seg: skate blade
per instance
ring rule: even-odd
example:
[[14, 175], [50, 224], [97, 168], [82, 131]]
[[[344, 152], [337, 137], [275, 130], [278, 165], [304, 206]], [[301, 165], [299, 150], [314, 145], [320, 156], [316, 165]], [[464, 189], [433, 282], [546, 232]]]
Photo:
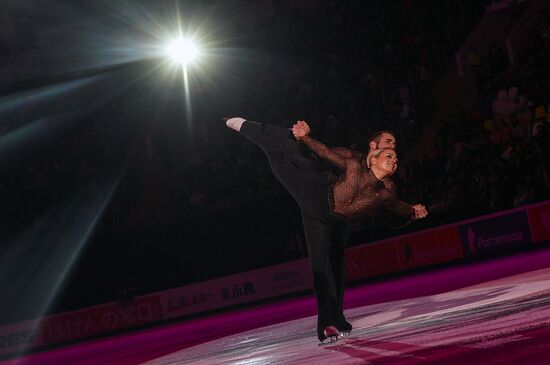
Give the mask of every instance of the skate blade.
[[338, 334], [333, 336], [329, 336], [322, 341], [318, 344], [320, 347], [337, 343], [339, 338]]
[[350, 336], [351, 332], [352, 331], [344, 331], [340, 332], [339, 336], [342, 337], [346, 337]]

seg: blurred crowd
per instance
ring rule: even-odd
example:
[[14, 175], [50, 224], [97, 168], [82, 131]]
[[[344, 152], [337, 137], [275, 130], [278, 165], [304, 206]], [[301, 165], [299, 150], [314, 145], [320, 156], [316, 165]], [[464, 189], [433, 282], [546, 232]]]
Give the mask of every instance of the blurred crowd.
[[[466, 108], [458, 103], [453, 111], [438, 121], [439, 128], [433, 149], [426, 160], [413, 163], [406, 171], [403, 186], [405, 195], [413, 196], [431, 205], [434, 212], [442, 213], [431, 217], [434, 222], [446, 222], [516, 207], [550, 198], [550, 165], [548, 160], [550, 132], [550, 17], [546, 17], [542, 22], [535, 24], [529, 29], [530, 41], [524, 49], [518, 50], [519, 55], [517, 64], [509, 65], [503, 51], [494, 43], [485, 55], [481, 55], [484, 67], [479, 100], [474, 108]], [[418, 182], [411, 186], [408, 181]]]

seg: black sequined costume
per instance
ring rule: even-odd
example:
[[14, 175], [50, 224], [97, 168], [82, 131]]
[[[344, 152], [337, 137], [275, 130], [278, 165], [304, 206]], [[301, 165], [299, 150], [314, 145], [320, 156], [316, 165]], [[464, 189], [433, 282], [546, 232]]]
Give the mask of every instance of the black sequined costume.
[[307, 145], [317, 155], [326, 160], [343, 171], [339, 178], [329, 189], [329, 198], [330, 212], [344, 219], [356, 220], [369, 216], [373, 216], [380, 213], [384, 214], [389, 225], [396, 227], [408, 224], [414, 211], [411, 205], [397, 199], [394, 184], [386, 184], [377, 178], [372, 171], [362, 164], [361, 158], [345, 157], [322, 144], [309, 136], [305, 136], [301, 141]]
[[325, 327], [331, 325], [341, 330], [351, 330], [351, 326], [345, 319], [342, 308], [345, 279], [344, 251], [350, 234], [350, 221], [377, 214], [383, 214], [392, 226], [401, 226], [409, 223], [414, 210], [410, 205], [397, 199], [395, 193], [376, 178], [370, 170], [362, 166], [358, 158], [348, 158], [338, 155], [319, 142], [309, 138], [303, 140], [310, 149], [336, 166], [344, 170], [344, 174], [336, 178], [327, 170], [317, 168], [315, 162], [301, 153], [299, 145], [287, 128], [247, 121], [242, 124], [240, 132], [264, 151], [268, 158], [273, 173], [297, 202], [301, 210], [306, 242], [313, 273], [313, 284], [318, 306], [317, 334], [321, 342], [325, 337], [323, 331]]

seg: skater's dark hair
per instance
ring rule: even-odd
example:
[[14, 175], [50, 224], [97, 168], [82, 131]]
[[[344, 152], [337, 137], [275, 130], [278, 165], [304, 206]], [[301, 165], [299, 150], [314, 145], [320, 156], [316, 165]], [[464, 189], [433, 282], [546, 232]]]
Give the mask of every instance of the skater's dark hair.
[[379, 143], [381, 138], [384, 133], [392, 135], [395, 139], [396, 137], [393, 131], [387, 130], [380, 130], [382, 131], [378, 131], [372, 134], [368, 141], [369, 143], [372, 141], [373, 141], [377, 144]]

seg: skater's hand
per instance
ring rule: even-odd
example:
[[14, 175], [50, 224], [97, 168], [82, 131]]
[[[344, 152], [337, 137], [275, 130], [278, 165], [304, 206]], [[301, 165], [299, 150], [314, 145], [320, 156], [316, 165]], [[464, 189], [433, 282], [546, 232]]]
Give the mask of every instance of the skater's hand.
[[418, 204], [412, 206], [414, 210], [414, 215], [412, 218], [412, 220], [416, 220], [424, 218], [428, 215], [428, 213], [424, 205]]
[[308, 135], [311, 131], [309, 125], [304, 121], [298, 121], [293, 125], [292, 130], [292, 132], [295, 138], [298, 140]]

